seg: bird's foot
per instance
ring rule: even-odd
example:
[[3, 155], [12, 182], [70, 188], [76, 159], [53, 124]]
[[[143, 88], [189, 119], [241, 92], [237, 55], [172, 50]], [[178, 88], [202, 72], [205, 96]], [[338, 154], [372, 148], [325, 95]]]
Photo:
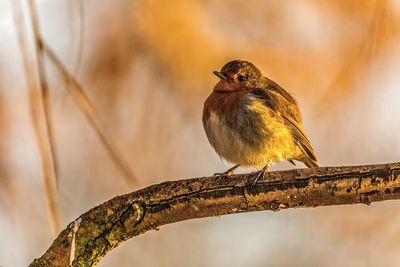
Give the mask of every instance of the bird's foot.
[[215, 173], [214, 172], [213, 177], [226, 176], [230, 176], [234, 175], [234, 172], [232, 171], [228, 171], [230, 170], [223, 172], [219, 173]]
[[220, 173], [216, 173], [212, 176], [214, 177], [223, 176], [230, 176], [234, 175], [234, 172], [233, 172], [237, 167], [238, 169], [239, 165], [235, 165], [235, 166], [231, 168], [224, 172]]
[[252, 185], [255, 185], [260, 178], [262, 177], [264, 180], [265, 173], [269, 171], [269, 168], [271, 164], [271, 160], [268, 164], [263, 167], [263, 168], [258, 174], [256, 178], [252, 183]]

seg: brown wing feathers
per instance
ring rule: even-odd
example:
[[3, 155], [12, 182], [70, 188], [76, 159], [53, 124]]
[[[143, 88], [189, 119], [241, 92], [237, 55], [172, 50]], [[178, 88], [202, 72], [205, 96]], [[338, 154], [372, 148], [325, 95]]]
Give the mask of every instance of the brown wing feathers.
[[309, 140], [306, 135], [302, 129], [301, 124], [301, 116], [296, 102], [294, 98], [285, 90], [273, 81], [269, 80], [269, 86], [267, 90], [263, 89], [255, 89], [251, 90], [251, 93], [261, 100], [270, 108], [275, 111], [280, 113], [283, 119], [285, 124], [290, 130], [294, 138], [298, 144], [304, 155], [304, 159], [297, 159], [302, 161], [309, 167], [318, 167], [316, 156]]
[[293, 136], [299, 145], [303, 152], [305, 157], [308, 157], [306, 158], [304, 163], [309, 167], [318, 167], [317, 159], [309, 140], [300, 127], [295, 121], [283, 115], [282, 115], [285, 124], [291, 131]]

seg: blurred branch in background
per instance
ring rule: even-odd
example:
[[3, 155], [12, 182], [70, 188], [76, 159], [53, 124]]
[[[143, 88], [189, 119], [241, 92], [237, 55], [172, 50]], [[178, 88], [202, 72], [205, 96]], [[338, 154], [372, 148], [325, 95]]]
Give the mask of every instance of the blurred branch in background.
[[36, 20], [36, 12], [34, 4], [31, 0], [29, 3], [30, 13], [32, 21], [32, 25], [35, 37], [36, 64], [29, 54], [28, 42], [24, 30], [23, 24], [22, 7], [21, 2], [12, 1], [13, 15], [15, 24], [18, 34], [18, 38], [23, 60], [24, 69], [28, 88], [30, 93], [29, 96], [33, 124], [41, 156], [43, 176], [49, 216], [53, 234], [56, 235], [60, 229], [60, 225], [59, 208], [57, 203], [56, 188], [56, 179], [57, 175], [54, 154], [54, 145], [51, 127], [48, 100], [48, 86], [45, 71], [44, 61], [40, 50], [38, 41], [39, 27]]
[[[140, 183], [133, 171], [120, 152], [107, 131], [100, 121], [98, 114], [94, 105], [85, 92], [83, 88], [73, 76], [69, 72], [49, 46], [45, 42], [40, 34], [37, 15], [34, 7], [33, 0], [30, 0], [30, 7], [32, 11], [32, 23], [34, 26], [34, 32], [37, 44], [38, 55], [46, 54], [66, 83], [68, 91], [77, 105], [84, 114], [100, 139], [103, 145], [106, 149], [110, 157], [126, 179], [128, 183], [136, 186]], [[46, 101], [46, 112], [48, 118], [49, 116], [48, 103], [48, 86], [45, 73], [45, 69], [41, 67], [40, 70], [43, 91], [45, 92], [43, 97]], [[44, 66], [44, 62], [40, 56], [39, 66]], [[80, 8], [80, 12], [83, 13], [83, 3]], [[80, 65], [78, 60], [77, 67]], [[80, 53], [78, 57], [82, 57]]]
[[[40, 30], [40, 24], [36, 7], [34, 0], [29, 0], [28, 5], [34, 38], [35, 54], [36, 63], [29, 53], [28, 42], [24, 29], [23, 6], [20, 1], [11, 1], [12, 3], [14, 22], [16, 27], [24, 65], [24, 70], [30, 94], [31, 115], [42, 160], [42, 167], [50, 220], [54, 234], [58, 233], [60, 229], [60, 219], [56, 193], [57, 173], [57, 162], [53, 132], [51, 122], [49, 95], [49, 86], [46, 71], [44, 54], [46, 54], [63, 78], [71, 95], [94, 129], [111, 158], [129, 184], [133, 184], [137, 186], [139, 182], [129, 165], [118, 150], [103, 125], [101, 124], [94, 106], [84, 91], [82, 87], [68, 71], [55, 54], [44, 42]], [[80, 62], [79, 58], [75, 67], [79, 68]], [[80, 12], [83, 13], [83, 2], [80, 8]], [[81, 51], [82, 47], [81, 40], [78, 50]], [[77, 55], [80, 59], [81, 54]]]
[[368, 205], [372, 202], [395, 199], [400, 199], [400, 163], [344, 167], [329, 167], [306, 169], [299, 169], [275, 172], [268, 172], [254, 185], [253, 180], [258, 176], [258, 172], [229, 176], [195, 178], [191, 179], [166, 182], [148, 187], [132, 193], [116, 197], [86, 212], [68, 226], [57, 238], [44, 255], [32, 263], [30, 267], [69, 266], [94, 266], [109, 252], [123, 241], [151, 230], [157, 230], [163, 225], [191, 219], [217, 216], [238, 213], [267, 210], [277, 211], [290, 208], [311, 207], [362, 203]]
[[[72, 66], [74, 66], [74, 70], [72, 73], [78, 74], [82, 63], [82, 59], [84, 50], [84, 45], [85, 45], [84, 41], [85, 33], [85, 9], [84, 0], [78, 0], [78, 19], [79, 23], [78, 28], [78, 32], [77, 36], [78, 36], [77, 48], [76, 57], [75, 55], [76, 60], [75, 64]], [[71, 17], [70, 21], [74, 21], [74, 17]], [[72, 0], [70, 3], [73, 4]]]

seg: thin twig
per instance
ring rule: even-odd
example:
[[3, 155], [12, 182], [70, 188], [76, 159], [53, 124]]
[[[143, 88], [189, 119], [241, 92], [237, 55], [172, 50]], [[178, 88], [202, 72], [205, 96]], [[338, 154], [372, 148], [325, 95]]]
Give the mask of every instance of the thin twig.
[[52, 165], [54, 166], [54, 175], [56, 186], [59, 176], [59, 170], [55, 142], [54, 133], [52, 124], [50, 102], [50, 93], [47, 76], [45, 64], [43, 47], [41, 44], [41, 34], [38, 14], [34, 0], [29, 0], [29, 8], [31, 17], [31, 21], [35, 40], [36, 58], [37, 62], [36, 61], [37, 66], [41, 91], [42, 102], [45, 119], [45, 124], [47, 128], [49, 142], [52, 160], [53, 161]]
[[78, 74], [81, 66], [83, 53], [84, 51], [84, 47], [85, 41], [84, 43], [85, 33], [85, 11], [84, 0], [77, 0], [78, 2], [78, 20], [79, 24], [78, 33], [79, 31], [78, 38], [78, 45], [76, 57], [76, 61], [74, 65], [74, 68], [73, 73]]
[[[60, 226], [59, 211], [57, 203], [56, 190], [56, 170], [54, 156], [53, 141], [51, 132], [49, 110], [48, 111], [47, 86], [43, 58], [40, 54], [37, 43], [35, 43], [36, 55], [36, 68], [31, 66], [35, 66], [29, 55], [28, 48], [28, 43], [24, 31], [23, 22], [22, 7], [21, 2], [13, 0], [12, 3], [14, 21], [16, 28], [23, 61], [24, 70], [28, 87], [32, 120], [39, 149], [41, 155], [43, 175], [45, 189], [50, 223], [52, 227], [52, 231], [54, 235], [58, 234], [60, 230]], [[29, 5], [34, 33], [36, 35], [38, 28], [34, 3], [30, 0]]]
[[148, 187], [138, 191], [116, 197], [98, 206], [79, 216], [80, 221], [79, 228], [75, 233], [75, 240], [70, 233], [75, 227], [74, 221], [59, 235], [45, 254], [31, 264], [30, 267], [47, 266], [68, 266], [70, 262], [70, 250], [74, 247], [72, 266], [94, 266], [110, 251], [126, 240], [151, 230], [157, 230], [163, 225], [191, 219], [218, 216], [230, 214], [266, 210], [277, 211], [290, 208], [299, 208], [362, 203], [368, 205], [376, 201], [400, 199], [400, 162], [389, 164], [340, 167], [328, 167], [309, 169], [300, 169], [267, 173], [255, 185], [253, 182], [260, 172], [228, 176], [206, 177], [166, 182]]

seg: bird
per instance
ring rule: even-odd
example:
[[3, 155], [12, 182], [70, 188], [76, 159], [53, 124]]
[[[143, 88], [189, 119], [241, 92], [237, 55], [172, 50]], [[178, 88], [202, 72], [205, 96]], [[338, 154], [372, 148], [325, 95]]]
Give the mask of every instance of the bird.
[[295, 165], [294, 160], [302, 162], [309, 168], [319, 167], [317, 158], [303, 127], [301, 113], [297, 102], [292, 95], [272, 80], [264, 76], [260, 70], [251, 62], [242, 60], [232, 60], [224, 65], [221, 70], [212, 72], [220, 79], [204, 103], [202, 118], [203, 125], [208, 141], [221, 158], [235, 165], [224, 173], [218, 173], [214, 175], [234, 175], [233, 171], [239, 167], [263, 167], [253, 183], [254, 183], [267, 172], [271, 164], [286, 160]]

